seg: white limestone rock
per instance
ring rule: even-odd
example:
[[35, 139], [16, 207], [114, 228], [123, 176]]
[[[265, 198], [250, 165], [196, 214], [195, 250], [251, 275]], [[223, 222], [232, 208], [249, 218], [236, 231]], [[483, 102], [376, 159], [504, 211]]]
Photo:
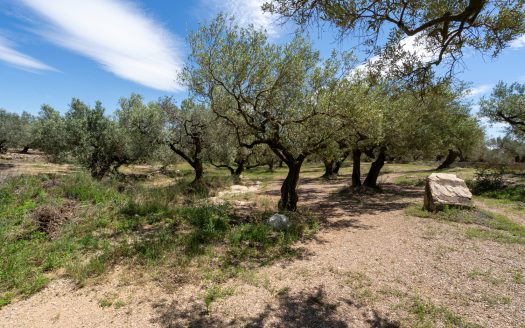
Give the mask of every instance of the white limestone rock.
[[453, 174], [439, 173], [432, 173], [427, 179], [425, 188], [424, 209], [431, 211], [438, 211], [443, 210], [445, 206], [460, 207], [472, 207], [472, 194], [464, 181]]

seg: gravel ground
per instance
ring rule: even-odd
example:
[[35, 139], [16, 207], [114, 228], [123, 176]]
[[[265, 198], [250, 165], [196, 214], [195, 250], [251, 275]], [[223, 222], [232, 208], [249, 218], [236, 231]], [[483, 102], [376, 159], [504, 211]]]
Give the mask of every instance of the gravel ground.
[[[422, 202], [424, 190], [385, 184], [383, 193], [354, 198], [340, 191], [349, 179], [345, 177], [332, 182], [316, 179], [303, 179], [300, 191], [301, 210], [311, 212], [323, 218], [322, 229], [314, 239], [297, 245], [301, 257], [291, 260], [284, 260], [228, 281], [221, 287], [232, 292], [212, 303], [208, 311], [204, 305], [205, 283], [182, 285], [169, 290], [152, 280], [136, 280], [123, 268], [118, 268], [101, 283], [78, 289], [64, 279], [55, 280], [45, 289], [31, 298], [14, 303], [0, 310], [0, 327], [224, 327], [228, 326], [275, 327], [412, 327], [434, 318], [436, 327], [452, 326], [443, 320], [452, 313], [465, 321], [485, 327], [522, 327], [525, 323], [525, 283], [516, 277], [525, 275], [525, 247], [465, 238], [465, 225], [405, 216], [403, 208], [415, 202]], [[278, 196], [279, 183], [271, 183], [254, 193], [256, 197], [274, 198]], [[432, 305], [422, 319], [412, 310], [421, 302]]]

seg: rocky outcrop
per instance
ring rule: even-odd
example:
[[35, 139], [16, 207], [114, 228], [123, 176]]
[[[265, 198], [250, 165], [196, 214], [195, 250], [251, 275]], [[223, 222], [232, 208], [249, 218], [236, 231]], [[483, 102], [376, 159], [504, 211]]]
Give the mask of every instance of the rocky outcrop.
[[464, 181], [453, 174], [437, 173], [433, 173], [426, 179], [424, 206], [425, 209], [431, 211], [438, 211], [443, 210], [445, 206], [458, 207], [472, 207], [472, 194]]

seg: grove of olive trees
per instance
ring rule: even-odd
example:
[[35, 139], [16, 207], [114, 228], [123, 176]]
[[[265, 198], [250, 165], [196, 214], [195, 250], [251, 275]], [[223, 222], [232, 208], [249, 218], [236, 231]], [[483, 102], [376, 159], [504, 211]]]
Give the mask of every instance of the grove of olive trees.
[[[343, 164], [351, 157], [352, 175], [349, 186], [379, 189], [378, 178], [386, 161], [439, 160], [438, 170], [448, 168], [454, 161], [480, 160], [485, 150], [483, 130], [476, 117], [471, 116], [469, 104], [464, 100], [464, 88], [435, 75], [432, 68], [444, 59], [460, 55], [462, 46], [474, 46], [481, 51], [492, 50], [496, 54], [524, 29], [517, 19], [522, 11], [508, 11], [522, 4], [498, 4], [499, 12], [487, 12], [485, 2], [470, 1], [462, 10], [447, 11], [447, 6], [402, 3], [343, 6], [338, 2], [323, 1], [317, 2], [272, 1], [265, 5], [266, 10], [294, 19], [303, 24], [320, 19], [336, 25], [344, 35], [360, 28], [369, 31], [371, 41], [388, 21], [392, 25], [392, 36], [383, 47], [383, 58], [394, 49], [390, 48], [402, 35], [411, 36], [423, 33], [430, 44], [439, 48], [439, 55], [430, 62], [417, 58], [411, 58], [412, 65], [400, 65], [398, 56], [391, 65], [415, 72], [423, 66], [426, 73], [411, 83], [400, 83], [396, 69], [377, 74], [374, 60], [364, 68], [356, 68], [356, 60], [351, 53], [334, 53], [323, 59], [308, 39], [297, 32], [287, 43], [278, 44], [271, 42], [265, 32], [252, 26], [242, 27], [233, 19], [221, 14], [208, 24], [202, 25], [188, 36], [190, 51], [187, 63], [178, 79], [187, 87], [190, 97], [178, 105], [169, 96], [147, 103], [137, 93], [121, 100], [114, 116], [108, 116], [99, 101], [92, 107], [75, 98], [63, 115], [46, 104], [36, 118], [28, 114], [17, 115], [0, 110], [0, 152], [14, 147], [25, 153], [30, 148], [39, 148], [54, 161], [74, 161], [89, 169], [93, 177], [100, 179], [117, 171], [123, 165], [156, 161], [166, 166], [179, 159], [190, 165], [194, 172], [194, 184], [202, 184], [206, 165], [227, 169], [237, 182], [245, 170], [266, 164], [271, 171], [278, 162], [286, 164], [288, 172], [281, 186], [279, 210], [296, 211], [299, 198], [297, 191], [302, 166], [307, 160], [324, 162], [326, 178], [336, 176]], [[513, 136], [522, 136], [523, 86], [516, 83], [508, 86], [500, 82], [489, 99], [481, 100], [482, 114], [494, 121], [508, 123]], [[363, 181], [361, 167], [363, 160], [371, 163]], [[497, 27], [493, 22], [494, 18], [500, 21]]]
[[[194, 183], [201, 183], [205, 173], [205, 164], [227, 169], [238, 181], [244, 170], [267, 164], [271, 170], [279, 160], [287, 165], [288, 173], [282, 184], [279, 210], [296, 211], [299, 198], [297, 191], [302, 164], [308, 159], [324, 161], [326, 178], [337, 174], [344, 161], [351, 155], [353, 171], [350, 186], [378, 188], [378, 178], [386, 160], [409, 160], [445, 158], [438, 168], [447, 168], [457, 159], [479, 157], [483, 143], [483, 132], [475, 118], [469, 115], [469, 109], [462, 99], [463, 92], [446, 81], [430, 82], [424, 92], [400, 85], [386, 75], [372, 84], [365, 74], [350, 74], [355, 65], [351, 54], [335, 54], [323, 61], [306, 38], [297, 35], [288, 43], [281, 45], [272, 44], [264, 33], [252, 27], [239, 27], [234, 20], [219, 15], [211, 24], [202, 26], [189, 36], [191, 55], [181, 78], [191, 92], [192, 99], [184, 100], [179, 107], [169, 97], [145, 104], [141, 96], [135, 94], [120, 100], [120, 107], [113, 116], [107, 116], [101, 102], [92, 107], [74, 98], [64, 115], [44, 104], [38, 117], [33, 118], [26, 114], [19, 116], [2, 111], [2, 128], [6, 137], [2, 142], [3, 148], [16, 147], [26, 151], [29, 146], [41, 149], [55, 161], [75, 161], [89, 169], [93, 177], [100, 179], [123, 165], [151, 161], [155, 153], [171, 151], [194, 169]], [[363, 156], [372, 163], [363, 182], [360, 166]]]
[[[71, 81], [71, 87], [87, 87], [74, 97], [53, 94], [37, 100], [8, 101], [19, 113], [0, 108], [0, 320], [10, 327], [130, 326], [181, 327], [282, 327], [430, 327], [513, 327], [522, 324], [525, 240], [525, 87], [522, 76], [504, 76], [499, 84], [488, 84], [492, 74], [476, 71], [483, 79], [463, 81], [462, 62], [470, 59], [480, 66], [480, 55], [500, 56], [514, 60], [525, 50], [525, 1], [449, 0], [412, 1], [310, 0], [213, 1], [217, 7], [261, 9], [238, 18], [217, 11], [187, 32], [185, 46], [171, 32], [143, 13], [146, 2], [117, 0], [62, 2], [58, 7], [42, 1], [23, 0], [26, 7], [38, 3], [38, 16], [57, 23], [37, 34], [88, 56], [114, 75], [143, 85], [124, 84], [128, 91], [98, 91], [113, 81], [92, 85], [88, 77]], [[5, 44], [0, 34], [0, 59], [40, 67], [43, 81], [60, 72], [24, 53], [30, 44]], [[73, 11], [80, 4], [97, 7], [96, 19], [77, 21]], [[76, 26], [61, 37], [63, 13]], [[161, 4], [180, 10], [185, 2]], [[309, 36], [313, 26], [321, 40]], [[102, 28], [108, 16], [112, 29]], [[52, 6], [58, 13], [46, 13]], [[95, 21], [97, 28], [85, 28]]]

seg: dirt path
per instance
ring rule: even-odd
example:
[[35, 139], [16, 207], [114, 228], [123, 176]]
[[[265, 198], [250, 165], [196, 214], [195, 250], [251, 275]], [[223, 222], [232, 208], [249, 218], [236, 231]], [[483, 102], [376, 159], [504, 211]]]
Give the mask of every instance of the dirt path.
[[[346, 177], [329, 183], [321, 179], [303, 179], [300, 191], [301, 211], [312, 211], [322, 219], [323, 228], [314, 239], [297, 246], [301, 257], [255, 270], [225, 283], [221, 288], [230, 291], [212, 303], [208, 313], [204, 304], [206, 285], [185, 285], [169, 290], [153, 281], [134, 280], [122, 269], [118, 269], [103, 283], [77, 290], [65, 280], [57, 280], [44, 290], [30, 298], [8, 306], [0, 311], [0, 327], [221, 327], [225, 326], [310, 327], [384, 327], [413, 326], [420, 320], [431, 320], [437, 317], [446, 320], [464, 320], [487, 327], [518, 327], [525, 323], [525, 284], [516, 281], [517, 272], [525, 273], [525, 247], [521, 245], [503, 245], [492, 242], [467, 239], [462, 225], [405, 216], [403, 208], [422, 199], [422, 189], [385, 185], [384, 192], [364, 197], [353, 197], [340, 191], [347, 181]], [[278, 198], [279, 185], [276, 181], [256, 192], [258, 197]]]

